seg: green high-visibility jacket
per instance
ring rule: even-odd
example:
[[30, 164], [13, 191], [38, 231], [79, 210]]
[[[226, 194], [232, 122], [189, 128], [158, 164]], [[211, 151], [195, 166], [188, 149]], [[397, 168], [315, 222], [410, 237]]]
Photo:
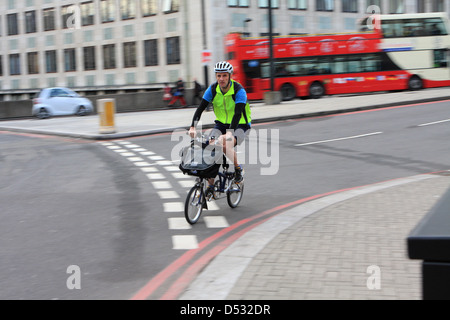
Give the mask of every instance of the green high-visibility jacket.
[[[237, 81], [231, 80], [232, 83], [230, 88], [227, 93], [223, 94], [221, 91], [220, 87], [217, 83], [213, 84], [211, 89], [213, 96], [211, 103], [213, 104], [214, 112], [216, 116], [216, 120], [221, 122], [225, 124], [231, 124], [233, 118], [235, 113], [236, 101], [236, 95], [240, 90], [244, 90], [242, 86]], [[246, 100], [246, 104], [241, 117], [239, 124], [251, 124], [251, 112], [249, 103]]]

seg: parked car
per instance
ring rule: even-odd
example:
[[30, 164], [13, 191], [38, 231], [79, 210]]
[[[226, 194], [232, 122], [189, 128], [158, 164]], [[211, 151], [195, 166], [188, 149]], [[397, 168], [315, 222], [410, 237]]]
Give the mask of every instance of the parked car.
[[40, 91], [33, 100], [32, 115], [42, 119], [52, 117], [50, 116], [69, 115], [75, 115], [84, 116], [94, 111], [93, 106], [90, 100], [81, 96], [77, 93], [69, 89], [58, 87], [56, 88], [45, 88]]

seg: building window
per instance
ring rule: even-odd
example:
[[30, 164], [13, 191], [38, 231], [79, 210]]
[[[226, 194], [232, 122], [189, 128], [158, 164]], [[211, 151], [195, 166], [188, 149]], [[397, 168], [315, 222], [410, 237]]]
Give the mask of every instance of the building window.
[[303, 16], [291, 16], [291, 28], [294, 29], [305, 29], [305, 17]]
[[29, 12], [25, 12], [25, 29], [26, 33], [34, 33], [37, 31], [36, 26], [36, 11], [27, 11]]
[[162, 9], [164, 13], [169, 13], [178, 12], [179, 10], [180, 4], [180, 0], [163, 0], [162, 4], [163, 6], [163, 8]]
[[10, 54], [9, 57], [9, 63], [10, 71], [10, 75], [19, 75], [21, 74], [20, 65], [20, 55], [18, 54]]
[[393, 14], [400, 13], [404, 13], [404, 5], [403, 0], [390, 0], [389, 3], [389, 13]]
[[28, 74], [37, 74], [39, 73], [39, 69], [38, 54], [37, 52], [29, 52], [31, 53], [27, 53], [27, 60], [28, 70]]
[[[373, 7], [375, 7], [379, 8], [379, 10], [374, 12], [380, 14], [381, 12], [382, 14], [382, 3], [381, 5], [382, 0], [367, 0], [366, 5], [366, 11], [370, 8], [374, 9]], [[366, 12], [370, 14], [374, 13], [372, 11], [371, 9], [371, 12]]]
[[103, 55], [104, 69], [112, 69], [116, 68], [116, 62], [115, 49], [115, 45], [113, 44], [109, 44], [111, 45], [104, 45], [103, 48]]
[[136, 17], [136, 4], [135, 0], [121, 0], [120, 5], [121, 18], [122, 20], [133, 19]]
[[18, 35], [18, 23], [17, 14], [15, 13], [13, 14], [9, 14], [7, 15], [8, 31], [8, 35]]
[[332, 28], [332, 19], [328, 17], [319, 17], [319, 26], [320, 30], [331, 30]]
[[334, 0], [316, 0], [316, 11], [334, 11]]
[[228, 0], [228, 6], [231, 7], [249, 7], [249, 0]]
[[158, 64], [158, 43], [156, 39], [151, 39], [153, 40], [146, 40], [145, 39], [144, 44], [145, 66], [157, 66]]
[[445, 12], [444, 5], [444, 0], [433, 0], [432, 5], [432, 12]]
[[288, 0], [288, 9], [293, 10], [307, 10], [307, 0]]
[[102, 0], [101, 3], [101, 19], [102, 23], [115, 21], [115, 1], [113, 0]]
[[418, 13], [422, 13], [426, 12], [425, 9], [425, 0], [417, 0], [417, 11]]
[[143, 17], [155, 15], [157, 14], [157, 0], [141, 0], [141, 7]]
[[96, 68], [95, 49], [94, 45], [89, 47], [85, 47], [83, 48], [84, 66], [84, 70], [86, 71], [91, 70], [95, 70]]
[[167, 63], [168, 65], [175, 64], [179, 64], [181, 63], [180, 52], [180, 44], [179, 37], [171, 37], [166, 39], [166, 47]]
[[342, 5], [342, 11], [344, 12], [357, 13], [358, 11], [358, 1], [356, 0], [343, 0]]
[[3, 76], [3, 56], [0, 56], [0, 76]]
[[53, 8], [48, 8], [50, 9], [46, 9], [43, 11], [44, 21], [44, 31], [48, 31], [55, 30], [55, 9]]
[[64, 53], [65, 71], [67, 72], [76, 71], [76, 52], [74, 48], [70, 49], [66, 49], [65, 48]]
[[136, 42], [129, 42], [123, 44], [124, 68], [136, 67], [137, 66], [136, 59]]
[[81, 13], [81, 20], [82, 26], [84, 26], [93, 25], [94, 23], [95, 10], [94, 3], [92, 2], [85, 2], [87, 3], [83, 3], [80, 5]]
[[[267, 0], [258, 0], [258, 4], [259, 8], [268, 8], [269, 4], [269, 1]], [[271, 3], [272, 8], [276, 8], [275, 9], [279, 8], [279, 1], [277, 0], [272, 0]]]
[[56, 73], [57, 71], [57, 63], [56, 50], [45, 51], [46, 70], [46, 73]]
[[73, 14], [74, 14], [73, 11], [72, 11], [68, 9], [72, 7], [72, 5], [68, 5], [70, 6], [64, 6], [61, 8], [62, 26], [63, 29], [67, 29], [68, 27], [68, 23]]

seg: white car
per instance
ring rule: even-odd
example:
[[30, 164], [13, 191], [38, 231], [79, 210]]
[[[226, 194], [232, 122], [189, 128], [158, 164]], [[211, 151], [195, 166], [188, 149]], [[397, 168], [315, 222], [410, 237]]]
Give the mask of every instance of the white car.
[[57, 87], [58, 88], [47, 88], [40, 91], [33, 100], [32, 115], [42, 119], [52, 117], [50, 116], [69, 115], [77, 115], [82, 116], [93, 112], [94, 108], [90, 100], [81, 96], [77, 93], [69, 89]]

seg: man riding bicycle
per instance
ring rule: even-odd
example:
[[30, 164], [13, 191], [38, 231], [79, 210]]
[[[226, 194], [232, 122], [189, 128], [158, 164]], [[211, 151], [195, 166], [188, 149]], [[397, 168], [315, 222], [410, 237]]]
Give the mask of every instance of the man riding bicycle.
[[[217, 139], [222, 146], [224, 152], [230, 160], [232, 159], [235, 169], [235, 182], [240, 184], [243, 180], [244, 171], [242, 167], [238, 162], [237, 155], [234, 147], [241, 144], [245, 139], [246, 135], [251, 127], [251, 116], [250, 107], [247, 101], [247, 94], [244, 88], [237, 82], [231, 79], [233, 72], [233, 66], [225, 61], [217, 63], [214, 68], [217, 82], [211, 85], [204, 94], [202, 101], [196, 111], [193, 118], [189, 133], [193, 139], [196, 135], [195, 124], [199, 121], [204, 110], [212, 103], [215, 116], [216, 116], [215, 125], [210, 135], [210, 143]], [[208, 179], [209, 186], [206, 192], [214, 190], [214, 179]]]

